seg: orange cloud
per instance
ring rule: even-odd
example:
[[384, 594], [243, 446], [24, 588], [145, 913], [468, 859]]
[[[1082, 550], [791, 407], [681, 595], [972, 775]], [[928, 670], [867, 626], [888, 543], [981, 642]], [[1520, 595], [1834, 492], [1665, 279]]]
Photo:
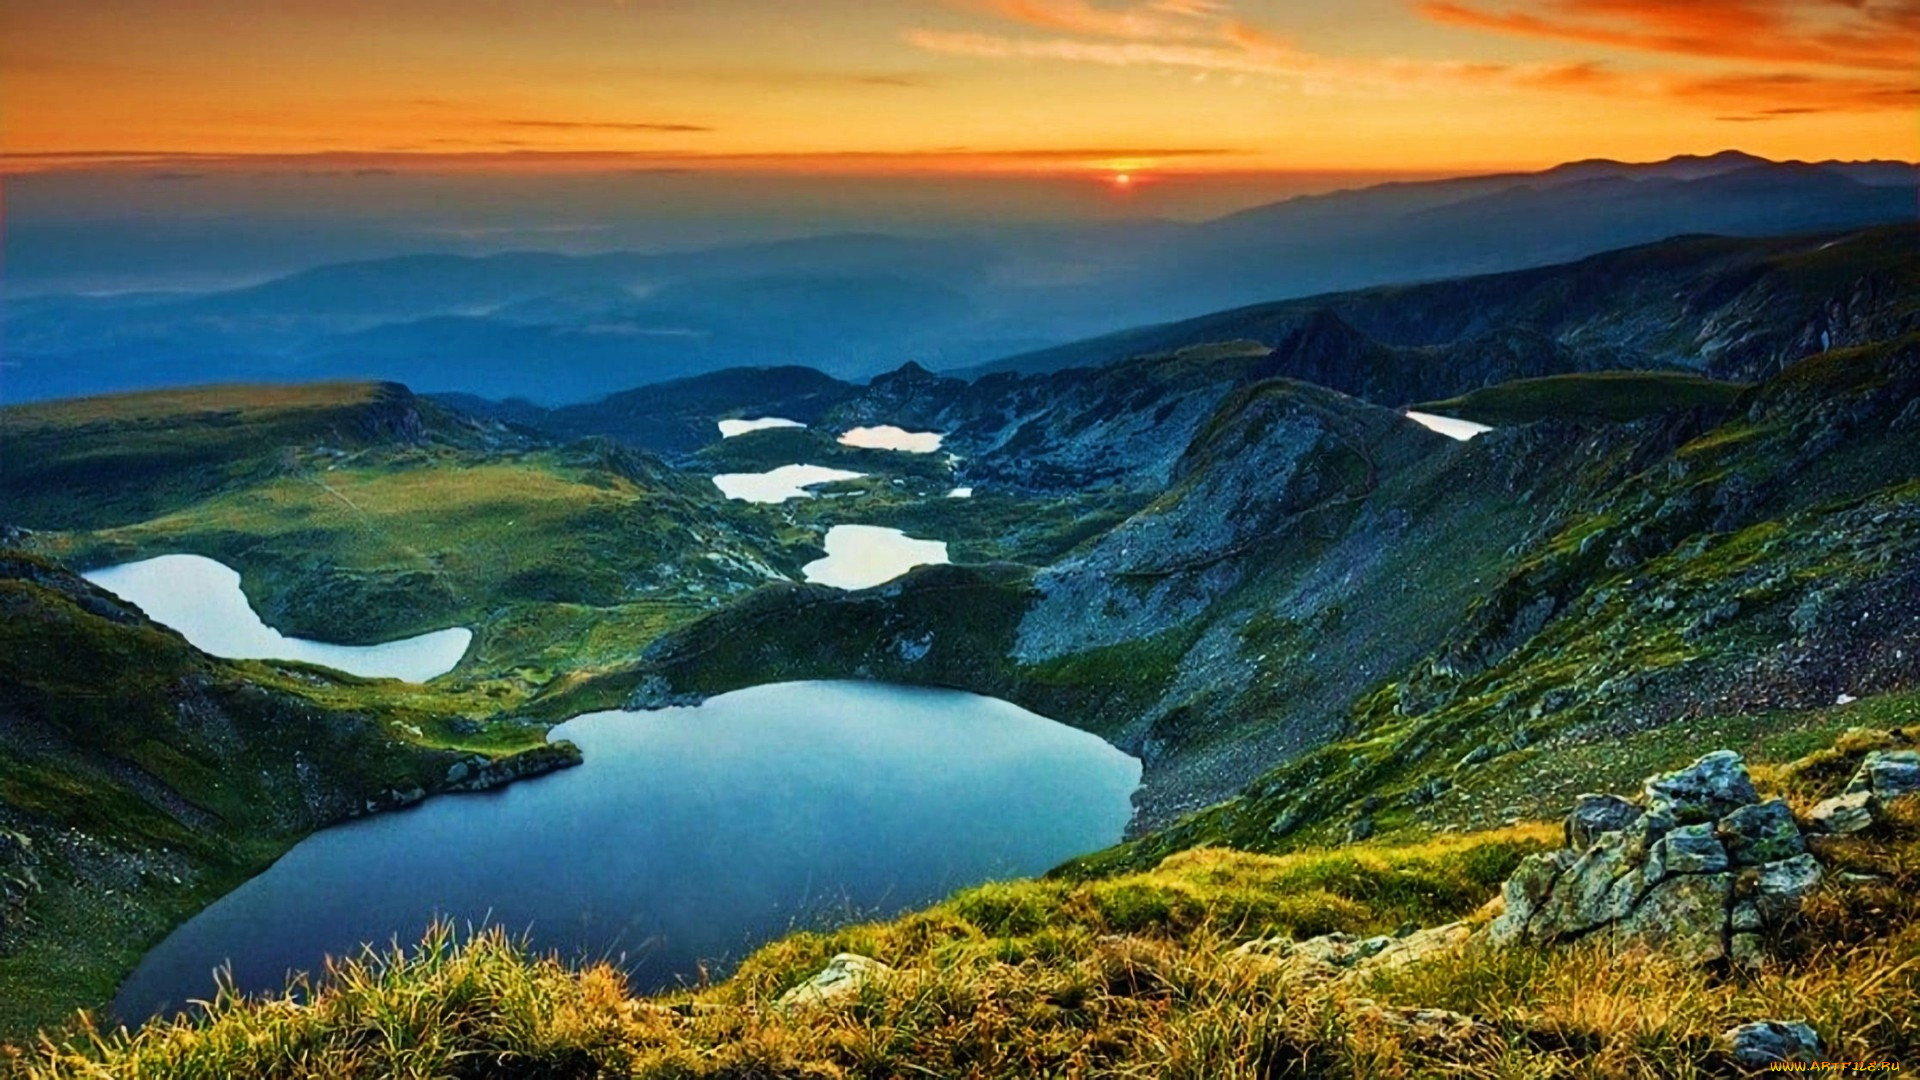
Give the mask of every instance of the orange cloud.
[[1205, 35], [1204, 21], [1224, 13], [1225, 5], [1214, 0], [1159, 0], [1116, 8], [1101, 7], [1085, 0], [969, 0], [966, 5], [1002, 18], [1058, 32], [1133, 40], [1197, 38]]
[[1920, 59], [1920, 2], [1907, 0], [1688, 0], [1682, 4], [1657, 0], [1541, 0], [1498, 11], [1449, 0], [1423, 0], [1417, 10], [1433, 21], [1493, 31], [1654, 53], [1742, 61], [1815, 65], [1872, 70], [1913, 72]]
[[[1891, 70], [1911, 72], [1920, 53], [1920, 0], [1695, 0], [1675, 5], [1656, 0], [1532, 0], [1534, 11], [1491, 12], [1449, 0], [1422, 0], [1420, 10], [1440, 22], [1654, 52], [1736, 61], [1852, 68], [1853, 73], [1736, 71], [1721, 75], [1641, 68], [1627, 71], [1594, 59], [1524, 63], [1419, 60], [1394, 57], [1332, 57], [1303, 50], [1293, 40], [1229, 15], [1224, 5], [1204, 0], [1173, 0], [1121, 9], [1098, 8], [1078, 0], [981, 0], [972, 5], [1015, 22], [1056, 31], [1056, 37], [1034, 38], [975, 32], [909, 30], [906, 41], [926, 51], [987, 59], [1053, 60], [1122, 67], [1155, 66], [1288, 78], [1309, 86], [1362, 94], [1402, 95], [1423, 90], [1538, 90], [1672, 101], [1725, 114], [1724, 119], [1755, 120], [1838, 112], [1865, 113], [1914, 108], [1920, 100], [1920, 80], [1894, 78]], [[1177, 33], [1160, 33], [1159, 11], [1180, 7]]]

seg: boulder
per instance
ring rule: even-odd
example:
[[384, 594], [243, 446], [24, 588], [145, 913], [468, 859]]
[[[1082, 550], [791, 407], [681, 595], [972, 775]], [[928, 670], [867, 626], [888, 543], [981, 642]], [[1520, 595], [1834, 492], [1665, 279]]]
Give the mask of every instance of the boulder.
[[1716, 831], [1734, 867], [1758, 866], [1793, 858], [1806, 852], [1805, 843], [1790, 808], [1783, 800], [1775, 799], [1767, 802], [1743, 807], [1722, 818]]
[[1747, 1068], [1760, 1069], [1776, 1063], [1808, 1062], [1818, 1059], [1822, 1046], [1821, 1040], [1812, 1027], [1803, 1022], [1784, 1022], [1764, 1020], [1740, 1025], [1723, 1033], [1722, 1039], [1735, 1062]]
[[1566, 846], [1577, 852], [1586, 852], [1604, 833], [1622, 831], [1641, 817], [1643, 811], [1628, 800], [1611, 794], [1581, 794], [1576, 797], [1575, 805], [1565, 821]]
[[1882, 804], [1904, 796], [1920, 794], [1920, 751], [1905, 750], [1901, 751], [1875, 751], [1867, 755], [1846, 789], [1848, 795], [1867, 791]]
[[777, 999], [775, 1006], [782, 1009], [829, 1004], [857, 995], [862, 988], [890, 974], [892, 969], [879, 961], [858, 954], [843, 953], [835, 955], [821, 971], [806, 981], [788, 990]]
[[1826, 833], [1840, 835], [1862, 832], [1872, 827], [1876, 819], [1875, 799], [1870, 791], [1860, 791], [1827, 799], [1816, 805], [1809, 814], [1809, 822], [1814, 828]]
[[1716, 821], [1741, 807], [1757, 803], [1759, 799], [1740, 755], [1730, 750], [1721, 750], [1705, 755], [1684, 769], [1648, 778], [1644, 786], [1648, 811], [1667, 813], [1683, 824]]
[[[1705, 755], [1687, 768], [1648, 779], [1646, 811], [1612, 796], [1583, 795], [1565, 823], [1570, 848], [1525, 858], [1503, 887], [1504, 910], [1487, 930], [1487, 942], [1496, 947], [1523, 940], [1550, 945], [1604, 932], [1617, 941], [1661, 948], [1688, 963], [1707, 964], [1729, 959], [1740, 966], [1761, 967], [1768, 953], [1769, 932], [1797, 915], [1806, 896], [1821, 883], [1825, 870], [1808, 848], [1789, 806], [1782, 800], [1759, 801], [1739, 755], [1725, 751]], [[1900, 783], [1898, 768], [1887, 773]]]

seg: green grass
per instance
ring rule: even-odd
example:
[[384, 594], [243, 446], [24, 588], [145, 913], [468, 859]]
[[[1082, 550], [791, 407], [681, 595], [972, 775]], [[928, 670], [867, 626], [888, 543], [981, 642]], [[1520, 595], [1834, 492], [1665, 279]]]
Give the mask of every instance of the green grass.
[[1497, 427], [1526, 424], [1551, 419], [1597, 422], [1626, 422], [1673, 411], [1699, 407], [1722, 408], [1729, 406], [1748, 385], [1671, 372], [1603, 372], [1522, 379], [1476, 390], [1460, 396], [1411, 406], [1415, 411], [1460, 418]]

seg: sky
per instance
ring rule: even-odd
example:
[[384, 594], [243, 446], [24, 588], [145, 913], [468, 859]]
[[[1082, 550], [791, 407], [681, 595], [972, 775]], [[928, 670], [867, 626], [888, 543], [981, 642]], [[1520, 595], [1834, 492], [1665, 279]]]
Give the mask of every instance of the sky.
[[1083, 175], [1121, 186], [1168, 176], [1276, 173], [1435, 174], [1538, 167], [1592, 156], [1644, 161], [1734, 147], [1774, 158], [1920, 158], [1920, 0], [1171, 0], [0, 0], [0, 171], [117, 167], [184, 176], [230, 168], [714, 170], [843, 174]]

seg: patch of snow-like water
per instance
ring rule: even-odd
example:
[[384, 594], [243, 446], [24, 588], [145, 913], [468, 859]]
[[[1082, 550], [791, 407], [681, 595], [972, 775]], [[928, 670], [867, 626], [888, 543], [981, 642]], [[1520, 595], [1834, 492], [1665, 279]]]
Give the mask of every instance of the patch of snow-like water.
[[892, 450], [913, 453], [932, 453], [940, 448], [944, 436], [934, 432], [914, 432], [890, 425], [854, 428], [841, 435], [838, 440], [841, 444], [853, 447]]
[[1490, 426], [1461, 419], [1412, 411], [1408, 411], [1404, 414], [1408, 419], [1441, 434], [1460, 441], [1465, 441], [1494, 429]]
[[863, 589], [884, 583], [919, 565], [948, 564], [947, 543], [911, 538], [896, 529], [865, 525], [837, 525], [830, 530], [825, 539], [826, 557], [807, 564], [803, 569], [806, 581], [847, 590]]
[[339, 645], [288, 637], [265, 625], [242, 592], [240, 574], [215, 559], [176, 553], [83, 574], [90, 582], [138, 606], [151, 620], [175, 630], [203, 652], [224, 658], [298, 661], [322, 665], [364, 677], [383, 677], [423, 682], [451, 671], [463, 657], [473, 637], [470, 629], [452, 628], [372, 646]]
[[776, 504], [792, 499], [813, 497], [807, 488], [818, 484], [862, 478], [866, 474], [814, 465], [794, 464], [761, 473], [718, 474], [711, 479], [728, 498], [763, 504]]
[[723, 438], [730, 438], [760, 430], [783, 428], [806, 428], [806, 424], [777, 416], [751, 419], [724, 419], [718, 421], [718, 427]]

